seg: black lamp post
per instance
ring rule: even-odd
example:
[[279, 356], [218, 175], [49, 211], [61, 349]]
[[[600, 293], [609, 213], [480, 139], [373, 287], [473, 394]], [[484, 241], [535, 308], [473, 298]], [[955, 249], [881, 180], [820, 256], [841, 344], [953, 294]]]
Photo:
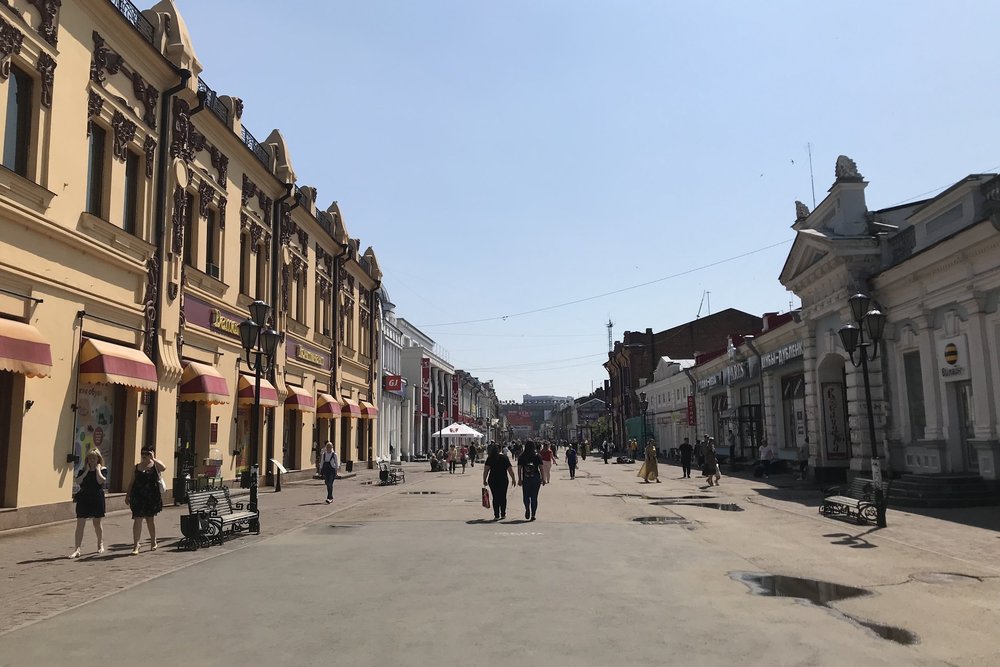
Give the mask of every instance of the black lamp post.
[[[849, 303], [854, 323], [842, 326], [838, 332], [843, 345], [855, 367], [861, 366], [863, 376], [869, 433], [871, 444], [871, 455], [878, 527], [886, 527], [886, 510], [887, 500], [882, 486], [881, 471], [877, 447], [869, 375], [868, 363], [878, 357], [878, 346], [884, 331], [886, 317], [878, 308], [873, 308], [870, 297], [860, 293], [849, 297]], [[859, 360], [855, 361], [856, 350]], [[879, 478], [875, 479], [877, 473]]]
[[265, 328], [271, 309], [265, 302], [257, 300], [249, 305], [250, 318], [240, 323], [239, 332], [242, 346], [246, 355], [247, 367], [255, 373], [254, 412], [251, 421], [251, 452], [250, 493], [249, 510], [257, 511], [257, 502], [259, 465], [257, 461], [260, 435], [259, 431], [260, 409], [260, 385], [261, 375], [269, 372], [273, 366], [279, 335], [272, 327]]
[[648, 405], [647, 396], [645, 392], [640, 392], [639, 396], [640, 400], [639, 406], [641, 410], [642, 419], [641, 430], [642, 436], [641, 451], [645, 453], [645, 448], [647, 444], [646, 429], [646, 424]]

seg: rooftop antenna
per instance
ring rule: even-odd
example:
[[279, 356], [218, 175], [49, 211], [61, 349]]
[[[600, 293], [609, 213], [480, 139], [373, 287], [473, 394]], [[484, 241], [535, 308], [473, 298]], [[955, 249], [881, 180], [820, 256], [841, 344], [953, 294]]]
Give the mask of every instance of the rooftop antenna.
[[706, 305], [707, 300], [707, 313], [710, 317], [711, 313], [710, 302], [710, 291], [705, 290], [703, 293], [702, 299], [696, 317], [696, 319], [700, 318], [702, 307]]
[[807, 143], [807, 149], [809, 161], [810, 176], [812, 195], [812, 200], [813, 210], [815, 210], [816, 204], [815, 187], [814, 180], [812, 159], [811, 148], [811, 143]]
[[609, 316], [609, 319], [605, 326], [607, 327], [608, 331], [608, 349], [609, 355], [613, 350], [613, 323]]

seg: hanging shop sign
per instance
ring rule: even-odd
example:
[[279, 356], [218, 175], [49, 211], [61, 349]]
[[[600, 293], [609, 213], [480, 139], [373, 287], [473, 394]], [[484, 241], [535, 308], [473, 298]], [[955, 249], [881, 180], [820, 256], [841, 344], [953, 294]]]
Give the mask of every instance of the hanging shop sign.
[[803, 345], [802, 341], [796, 341], [776, 350], [761, 355], [761, 365], [763, 369], [782, 365], [799, 358], [803, 356]]
[[697, 423], [696, 414], [695, 397], [691, 395], [687, 397], [687, 424], [690, 426], [695, 426]]
[[946, 382], [969, 380], [970, 376], [968, 360], [968, 347], [965, 335], [956, 337], [943, 339], [938, 342], [938, 363], [942, 379]]
[[421, 359], [421, 376], [422, 384], [421, 388], [422, 398], [422, 413], [427, 416], [431, 415], [431, 370], [430, 359], [425, 357]]
[[399, 375], [384, 375], [384, 390], [391, 392], [402, 392], [403, 388], [403, 378]]
[[460, 383], [458, 375], [452, 376], [451, 401], [452, 421], [459, 421], [460, 416], [459, 403]]

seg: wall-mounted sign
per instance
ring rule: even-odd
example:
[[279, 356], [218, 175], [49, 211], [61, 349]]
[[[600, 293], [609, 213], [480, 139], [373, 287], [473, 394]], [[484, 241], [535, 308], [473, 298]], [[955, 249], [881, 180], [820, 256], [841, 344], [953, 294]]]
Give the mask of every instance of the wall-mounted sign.
[[452, 418], [454, 421], [458, 421], [460, 417], [459, 403], [460, 385], [458, 376], [452, 376], [452, 394], [451, 398]]
[[823, 383], [821, 397], [824, 420], [824, 431], [827, 460], [843, 460], [848, 458], [848, 437], [847, 424], [844, 401], [844, 387], [842, 383]]
[[736, 384], [753, 379], [759, 376], [760, 367], [756, 356], [726, 367], [723, 371], [723, 377], [725, 384], [729, 385]]
[[421, 388], [422, 396], [422, 413], [429, 416], [431, 413], [431, 367], [429, 358], [421, 358], [421, 376], [422, 384]]
[[403, 389], [403, 378], [399, 375], [384, 375], [384, 390], [392, 392], [401, 392]]
[[692, 394], [687, 397], [687, 424], [690, 426], [694, 426], [697, 424], [696, 411], [695, 398]]
[[775, 366], [779, 366], [803, 356], [803, 343], [799, 340], [776, 350], [761, 355], [761, 365], [765, 369]]
[[722, 373], [715, 373], [698, 381], [698, 387], [699, 391], [706, 391], [722, 383]]
[[210, 327], [215, 330], [220, 331], [235, 336], [239, 337], [239, 326], [240, 322], [227, 316], [217, 309], [211, 309]]
[[326, 361], [324, 357], [309, 350], [299, 343], [296, 347], [296, 358], [309, 363], [321, 366], [325, 366]]
[[964, 335], [956, 337], [943, 339], [938, 342], [938, 363], [942, 379], [946, 382], [969, 380], [970, 378], [967, 340]]

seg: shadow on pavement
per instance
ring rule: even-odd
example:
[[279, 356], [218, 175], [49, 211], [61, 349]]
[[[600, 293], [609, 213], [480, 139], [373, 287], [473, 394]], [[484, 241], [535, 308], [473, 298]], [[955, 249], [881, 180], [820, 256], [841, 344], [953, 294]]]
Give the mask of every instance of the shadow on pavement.
[[878, 548], [878, 545], [872, 544], [863, 537], [880, 529], [874, 527], [856, 535], [852, 535], [848, 533], [838, 533], [824, 534], [823, 537], [832, 538], [839, 538], [830, 543], [834, 545], [841, 545], [861, 549]]
[[466, 521], [466, 524], [471, 525], [490, 524], [495, 523], [495, 520], [491, 519], [477, 519], [473, 520]]
[[897, 507], [889, 504], [889, 517], [891, 521], [891, 512], [903, 512], [909, 514], [942, 520], [977, 528], [1000, 532], [1000, 513], [997, 506], [989, 506], [954, 508], [929, 508]]

